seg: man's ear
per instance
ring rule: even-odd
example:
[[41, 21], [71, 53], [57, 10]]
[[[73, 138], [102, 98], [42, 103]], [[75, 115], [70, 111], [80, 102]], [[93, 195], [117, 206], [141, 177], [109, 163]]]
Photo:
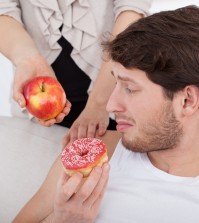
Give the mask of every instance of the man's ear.
[[197, 111], [199, 107], [199, 88], [193, 85], [188, 85], [190, 86], [186, 86], [183, 91], [183, 97], [182, 101], [183, 109], [183, 114], [186, 115], [191, 115]]

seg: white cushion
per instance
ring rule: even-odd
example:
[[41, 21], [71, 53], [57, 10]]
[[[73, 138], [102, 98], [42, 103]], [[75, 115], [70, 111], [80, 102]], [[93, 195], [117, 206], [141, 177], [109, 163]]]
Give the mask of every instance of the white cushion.
[[0, 209], [0, 222], [3, 223], [11, 222], [15, 216], [27, 201], [29, 200], [39, 187], [43, 181], [50, 167], [59, 154], [62, 148], [62, 140], [69, 129], [56, 125], [49, 127], [45, 127], [27, 119], [14, 117], [0, 117], [0, 200], [1, 204]]

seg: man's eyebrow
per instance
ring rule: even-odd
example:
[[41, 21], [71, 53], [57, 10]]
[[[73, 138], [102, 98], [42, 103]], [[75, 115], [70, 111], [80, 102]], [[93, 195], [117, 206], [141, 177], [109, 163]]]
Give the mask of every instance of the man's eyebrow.
[[116, 77], [120, 80], [123, 81], [127, 81], [132, 82], [136, 84], [138, 83], [132, 79], [128, 77], [122, 77], [119, 75], [116, 76], [115, 74], [113, 70], [111, 70], [111, 74], [116, 78]]

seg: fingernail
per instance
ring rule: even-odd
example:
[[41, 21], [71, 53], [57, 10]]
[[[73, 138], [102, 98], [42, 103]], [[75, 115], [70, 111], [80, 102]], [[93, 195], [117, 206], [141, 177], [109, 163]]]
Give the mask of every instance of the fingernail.
[[22, 106], [22, 103], [20, 99], [17, 100], [17, 101], [20, 107]]
[[75, 173], [78, 177], [83, 178], [83, 174], [79, 172]]
[[110, 169], [110, 165], [107, 163], [106, 162], [103, 166], [103, 169], [108, 172]]
[[98, 173], [101, 173], [102, 171], [101, 167], [97, 166], [96, 166], [94, 170]]

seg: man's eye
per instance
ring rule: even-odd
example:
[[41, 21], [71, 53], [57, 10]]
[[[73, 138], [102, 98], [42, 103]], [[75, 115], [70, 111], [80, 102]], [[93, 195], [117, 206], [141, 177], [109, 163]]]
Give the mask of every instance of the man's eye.
[[127, 87], [126, 86], [125, 91], [130, 94], [134, 92], [133, 90]]

